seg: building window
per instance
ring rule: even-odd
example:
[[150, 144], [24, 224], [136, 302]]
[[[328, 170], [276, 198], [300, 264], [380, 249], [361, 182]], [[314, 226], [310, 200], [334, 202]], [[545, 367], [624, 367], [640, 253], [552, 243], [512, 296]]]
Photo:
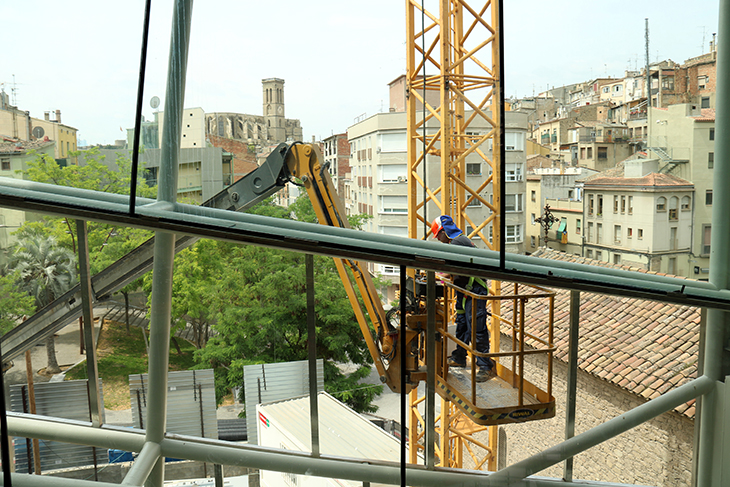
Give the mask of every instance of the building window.
[[601, 146], [597, 147], [597, 159], [600, 160], [604, 160], [604, 161], [608, 159], [608, 156], [607, 151], [608, 153], [607, 147], [599, 147]]
[[624, 214], [626, 210], [626, 197], [622, 195], [621, 198], [621, 213]]
[[533, 247], [537, 246], [536, 245], [536, 238], [534, 235], [530, 237], [531, 245]]
[[525, 148], [525, 133], [521, 132], [505, 132], [505, 151], [523, 151]]
[[677, 274], [676, 267], [676, 261], [677, 261], [676, 257], [669, 257], [668, 262], [667, 273], [671, 275], [675, 275]]
[[711, 225], [702, 225], [702, 255], [706, 256], [710, 254], [711, 236]]
[[613, 257], [613, 263], [616, 265], [620, 265], [621, 263], [621, 255], [619, 254], [614, 254]]
[[700, 109], [701, 108], [710, 108], [710, 97], [701, 97]]
[[675, 196], [674, 196], [670, 198], [670, 199], [668, 216], [670, 221], [674, 221], [678, 220], [678, 209], [679, 199]]
[[592, 241], [593, 237], [593, 222], [588, 222], [587, 225], [587, 241], [590, 242]]
[[531, 213], [531, 224], [534, 225], [535, 225], [536, 221], [535, 223], [536, 216], [535, 213]]
[[581, 233], [581, 219], [576, 219], [576, 225], [575, 230], [576, 234], [580, 235]]
[[536, 192], [535, 190], [531, 190], [531, 201], [534, 202], [536, 201]]
[[594, 212], [594, 196], [593, 194], [589, 194], [588, 196], [589, 204], [588, 212], [589, 216], [593, 216]]
[[586, 257], [590, 259], [594, 258], [593, 257], [593, 250], [591, 249], [587, 249], [586, 252]]
[[656, 207], [656, 211], [658, 212], [662, 212], [666, 211], [666, 198], [664, 197], [659, 197], [657, 200]]
[[2, 157], [4, 158], [0, 158], [0, 163], [2, 172], [3, 171], [8, 171], [11, 169], [10, 158]]
[[595, 254], [595, 256], [596, 260], [601, 261], [602, 261], [602, 252], [598, 250], [597, 250]]
[[587, 147], [587, 159], [592, 159], [593, 157], [593, 148], [591, 147]]
[[628, 199], [628, 213], [630, 216], [633, 212], [633, 196], [629, 196]]
[[481, 174], [481, 163], [467, 163], [466, 165], [466, 169], [467, 175], [476, 176], [482, 175]]
[[637, 238], [638, 240], [642, 240], [643, 238], [643, 229], [637, 229]]
[[379, 196], [380, 204], [380, 213], [394, 213], [407, 214], [407, 196], [400, 196], [383, 195]]
[[714, 141], [715, 139], [715, 130], [714, 128], [710, 128], [709, 131], [709, 139], [710, 141]]
[[714, 152], [709, 152], [708, 155], [708, 169], [713, 169], [714, 167]]
[[704, 75], [700, 75], [699, 77], [698, 75], [698, 89], [705, 89], [708, 80], [708, 76]]
[[522, 211], [522, 201], [521, 194], [516, 194], [512, 195], [508, 193], [505, 197], [505, 212], [518, 212]]
[[711, 206], [712, 204], [712, 190], [706, 190], [705, 201], [705, 203], [707, 206]]
[[378, 170], [380, 177], [380, 182], [385, 183], [389, 183], [406, 182], [407, 164], [391, 164], [389, 165], [378, 165]]
[[627, 227], [627, 239], [631, 239], [633, 235], [633, 230], [630, 226], [628, 229]]
[[471, 198], [468, 202], [467, 206], [468, 208], [481, 207], [482, 205], [481, 201], [477, 198], [475, 197], [471, 197]]
[[518, 243], [522, 241], [521, 225], [507, 225], [505, 229], [506, 230], [505, 243]]
[[614, 195], [613, 198], [613, 213], [616, 214], [618, 213], [619, 207], [619, 199], [618, 195]]
[[621, 226], [619, 225], [615, 225], [614, 228], [614, 244], [620, 245], [621, 243]]
[[598, 244], [602, 243], [602, 225], [601, 223], [597, 223], [597, 234], [596, 243], [598, 243]]
[[603, 204], [603, 197], [602, 195], [598, 195], [597, 202], [597, 216], [602, 216]]
[[506, 164], [506, 174], [505, 181], [509, 182], [522, 181], [522, 164]]
[[689, 196], [683, 196], [681, 202], [681, 210], [684, 211], [689, 211], [690, 209], [690, 201], [691, 201]]

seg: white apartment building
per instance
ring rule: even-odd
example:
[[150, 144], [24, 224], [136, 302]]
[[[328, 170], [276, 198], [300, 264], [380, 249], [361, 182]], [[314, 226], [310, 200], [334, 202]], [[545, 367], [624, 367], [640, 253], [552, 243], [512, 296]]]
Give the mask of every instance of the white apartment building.
[[694, 188], [690, 182], [674, 176], [657, 172], [658, 160], [643, 160], [626, 161], [613, 172], [607, 171], [584, 183], [584, 213], [585, 229], [584, 256], [601, 261], [638, 267], [652, 271], [685, 276], [689, 274]]
[[[182, 130], [180, 148], [206, 148], [205, 112], [201, 107], [183, 109]], [[164, 111], [158, 112], [159, 133], [159, 147], [162, 147], [162, 139], [164, 120]]]
[[[373, 216], [363, 230], [404, 237], [408, 237], [407, 154], [406, 114], [402, 112], [388, 112], [372, 116], [350, 127], [347, 131], [351, 149], [350, 163], [351, 176], [345, 186], [345, 203], [350, 213], [363, 213]], [[505, 241], [509, 252], [524, 253], [525, 156], [525, 141], [527, 126], [527, 117], [524, 113], [506, 112], [506, 169], [505, 178], [506, 190]], [[491, 168], [477, 157], [466, 160], [466, 183], [473, 188], [478, 187], [491, 174]], [[434, 156], [427, 161], [427, 177], [433, 181], [440, 178], [440, 160]], [[490, 211], [477, 201], [468, 210], [475, 221], [484, 221]], [[377, 265], [374, 271], [384, 276], [398, 276], [398, 269], [391, 266]], [[474, 126], [470, 132], [473, 136], [486, 134], [491, 128]], [[488, 201], [492, 201], [492, 188], [490, 183], [480, 195]], [[427, 209], [429, 217], [438, 215], [435, 205]], [[473, 229], [468, 227], [463, 229], [467, 234], [473, 233]], [[474, 238], [475, 245], [484, 246], [478, 238]], [[486, 150], [491, 153], [491, 143]]]

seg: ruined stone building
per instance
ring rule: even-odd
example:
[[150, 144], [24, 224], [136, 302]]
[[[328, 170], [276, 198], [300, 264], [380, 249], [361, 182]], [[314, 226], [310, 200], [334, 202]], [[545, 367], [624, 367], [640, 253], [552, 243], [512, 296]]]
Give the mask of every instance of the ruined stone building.
[[300, 140], [302, 139], [302, 129], [299, 119], [289, 119], [285, 118], [284, 80], [276, 78], [262, 79], [263, 95], [263, 115], [255, 115], [226, 112], [209, 113], [205, 114], [206, 134], [214, 136], [243, 141], [260, 146], [274, 145], [282, 142]]

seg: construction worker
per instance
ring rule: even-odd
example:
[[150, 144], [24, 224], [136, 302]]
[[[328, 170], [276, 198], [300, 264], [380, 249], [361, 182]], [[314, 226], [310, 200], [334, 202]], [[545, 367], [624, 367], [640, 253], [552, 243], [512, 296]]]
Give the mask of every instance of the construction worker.
[[[431, 232], [435, 238], [444, 243], [471, 247], [475, 247], [471, 240], [458, 228], [449, 215], [442, 215], [433, 220]], [[456, 338], [469, 345], [471, 337], [472, 309], [472, 297], [457, 290], [455, 306], [456, 310]], [[482, 353], [488, 353], [490, 348], [490, 339], [486, 321], [487, 315], [486, 300], [478, 299], [476, 305], [476, 342], [475, 351]], [[461, 276], [454, 276], [453, 281], [454, 285], [478, 295], [488, 295], [488, 284], [480, 278]], [[484, 382], [496, 376], [496, 368], [493, 360], [483, 357], [477, 357], [476, 362], [479, 369], [475, 377], [476, 382]], [[459, 344], [448, 359], [448, 366], [466, 368], [466, 350]]]

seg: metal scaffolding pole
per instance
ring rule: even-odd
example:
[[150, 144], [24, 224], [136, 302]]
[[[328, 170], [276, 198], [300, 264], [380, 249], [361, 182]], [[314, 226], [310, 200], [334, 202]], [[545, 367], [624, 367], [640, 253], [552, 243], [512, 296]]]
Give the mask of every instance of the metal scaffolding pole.
[[[716, 382], [711, 392], [702, 397], [700, 402], [698, 450], [697, 455], [697, 486], [725, 486], [730, 479], [723, 475], [723, 461], [727, 456], [720, 442], [727, 439], [727, 421], [717, 413], [722, 410], [723, 390], [720, 383], [729, 373], [727, 365], [722, 362], [728, 360], [723, 349], [728, 335], [728, 312], [710, 309], [707, 313], [703, 369], [704, 374]], [[726, 186], [730, 176], [730, 153], [726, 135], [730, 129], [728, 117], [730, 113], [730, 93], [726, 88], [730, 82], [730, 49], [718, 49], [716, 67], [717, 79], [715, 132], [719, 134], [715, 141], [715, 161], [713, 179], [713, 209], [711, 231], [710, 271], [709, 280], [718, 290], [728, 289], [728, 266], [730, 262], [730, 222], [726, 210], [730, 205], [730, 192]], [[718, 39], [730, 39], [730, 0], [720, 0]]]
[[[161, 487], [164, 480], [164, 458], [160, 455], [159, 444], [163, 440], [166, 428], [167, 396], [167, 380], [169, 357], [173, 265], [175, 252], [175, 234], [159, 231], [155, 233], [153, 275], [150, 314], [149, 386], [146, 425], [146, 445], [127, 475], [132, 484], [143, 481], [147, 487]], [[193, 0], [179, 0], [174, 4], [165, 106], [165, 121], [163, 128], [157, 206], [174, 208], [176, 204], [178, 181], [178, 167], [185, 87], [192, 9]]]
[[587, 431], [522, 461], [513, 464], [491, 476], [488, 485], [507, 485], [532, 475], [633, 428], [647, 421], [673, 409], [677, 406], [709, 392], [714, 386], [714, 381], [706, 376], [702, 376], [671, 391]]
[[102, 422], [101, 417], [101, 400], [96, 353], [96, 348], [94, 336], [93, 305], [89, 259], [88, 238], [86, 220], [76, 220], [78, 243], [79, 267], [79, 277], [83, 306], [83, 326], [87, 373], [89, 384], [89, 405], [92, 421], [95, 426], [100, 426]]

